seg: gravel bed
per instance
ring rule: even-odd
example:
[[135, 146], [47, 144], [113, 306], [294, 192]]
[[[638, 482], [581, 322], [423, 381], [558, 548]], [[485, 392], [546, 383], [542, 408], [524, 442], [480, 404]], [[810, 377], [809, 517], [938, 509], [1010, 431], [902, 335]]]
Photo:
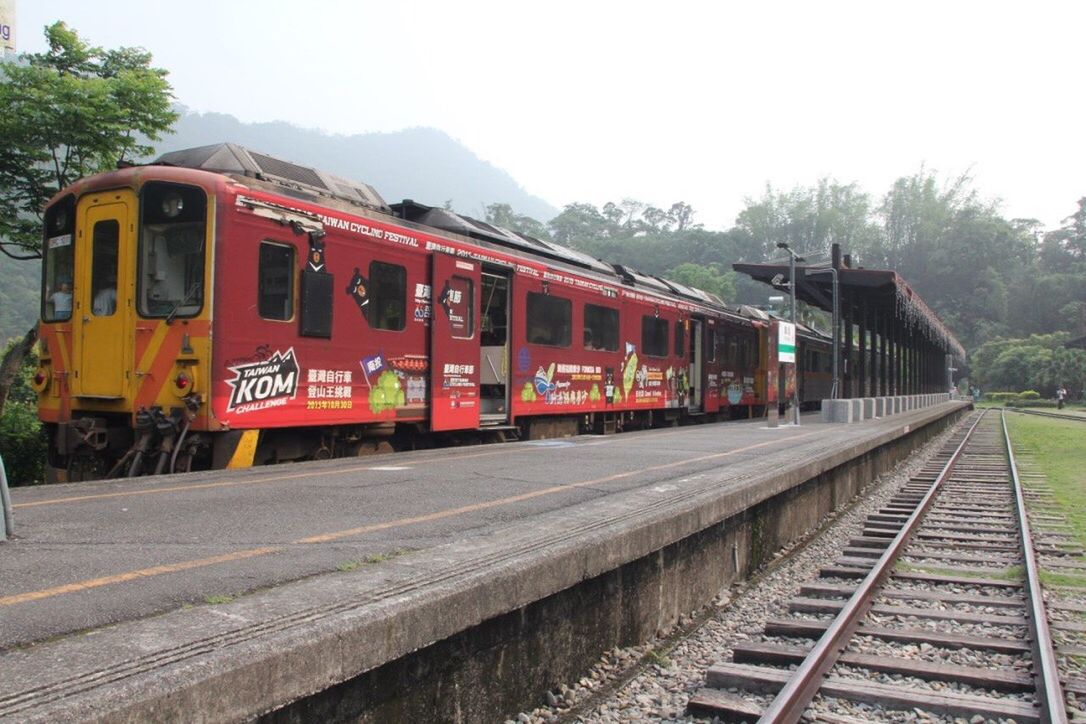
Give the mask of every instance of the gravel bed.
[[[541, 722], [576, 721], [591, 722], [660, 721], [707, 722], [684, 713], [690, 696], [705, 685], [706, 668], [720, 661], [730, 661], [732, 648], [736, 641], [773, 640], [761, 635], [766, 619], [787, 616], [787, 600], [797, 594], [800, 585], [811, 582], [856, 586], [857, 580], [818, 577], [818, 569], [839, 557], [868, 515], [885, 506], [892, 494], [920, 469], [925, 459], [938, 450], [952, 433], [948, 430], [911, 456], [898, 468], [879, 477], [861, 493], [861, 500], [841, 515], [832, 514], [823, 519], [823, 531], [811, 541], [780, 552], [767, 571], [750, 581], [740, 583], [721, 593], [707, 609], [694, 615], [708, 618], [691, 630], [677, 632], [674, 638], [653, 641], [643, 646], [607, 652], [586, 676], [549, 693], [545, 705], [507, 721], [537, 724]], [[810, 645], [810, 640], [776, 639], [788, 645]], [[755, 697], [765, 707], [772, 697]]]
[[872, 722], [945, 722], [949, 724], [985, 724], [991, 722], [998, 724], [1009, 724], [1012, 720], [988, 718], [979, 715], [969, 718], [936, 715], [916, 709], [906, 710], [887, 710], [877, 706], [828, 697], [818, 696], [811, 706], [817, 712], [824, 712], [832, 716], [845, 716]]
[[919, 692], [931, 692], [959, 694], [1026, 703], [1034, 703], [1036, 697], [1033, 692], [1009, 692], [980, 688], [956, 682], [936, 680], [928, 680], [900, 674], [875, 671], [865, 668], [837, 665], [831, 671], [832, 675], [856, 681], [876, 683], [896, 687], [903, 687]]
[[887, 657], [905, 658], [936, 663], [948, 663], [962, 666], [1012, 668], [1028, 672], [1032, 671], [1031, 657], [969, 649], [952, 649], [934, 645], [929, 643], [909, 644], [883, 641], [869, 636], [856, 636], [847, 649], [852, 652]]
[[887, 616], [872, 614], [866, 619], [874, 625], [900, 630], [920, 630], [952, 634], [1021, 640], [1026, 636], [1026, 626], [1008, 626], [924, 619], [908, 616]]
[[936, 589], [949, 593], [985, 596], [1001, 596], [1005, 597], [1013, 595], [1019, 589], [999, 586], [988, 586], [947, 582], [929, 583], [897, 578], [892, 576], [890, 586], [895, 589], [910, 590], [929, 590]]
[[1010, 616], [1014, 615], [1021, 616], [1026, 615], [1023, 607], [1008, 607], [1002, 606], [996, 607], [963, 602], [949, 602], [919, 599], [895, 598], [880, 597], [876, 598], [875, 603], [900, 607], [905, 606], [917, 609], [926, 609], [967, 613]]

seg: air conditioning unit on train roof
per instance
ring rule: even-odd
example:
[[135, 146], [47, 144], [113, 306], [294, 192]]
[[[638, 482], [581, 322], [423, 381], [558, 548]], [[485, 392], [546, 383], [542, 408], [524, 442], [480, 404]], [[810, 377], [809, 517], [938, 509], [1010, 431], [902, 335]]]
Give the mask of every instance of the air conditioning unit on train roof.
[[241, 176], [263, 180], [284, 188], [305, 191], [312, 195], [330, 197], [386, 213], [391, 210], [373, 186], [247, 149], [239, 145], [231, 143], [222, 143], [165, 153], [155, 160], [154, 164], [169, 165]]

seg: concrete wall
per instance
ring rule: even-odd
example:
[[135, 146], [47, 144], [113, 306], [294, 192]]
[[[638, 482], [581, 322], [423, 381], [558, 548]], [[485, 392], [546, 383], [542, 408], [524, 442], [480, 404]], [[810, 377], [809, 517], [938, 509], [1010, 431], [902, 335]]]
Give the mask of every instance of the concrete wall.
[[641, 643], [674, 627], [680, 617], [704, 606], [724, 587], [768, 562], [779, 548], [813, 531], [824, 515], [850, 501], [864, 484], [893, 466], [966, 413], [961, 409], [859, 455], [748, 509], [652, 553], [514, 611], [492, 619], [262, 717], [269, 722], [342, 721], [383, 722], [492, 722], [541, 705], [545, 691], [579, 679], [607, 649]]
[[947, 402], [950, 398], [948, 392], [895, 397], [830, 399], [821, 401], [821, 418], [824, 422], [847, 423], [859, 422], [928, 407]]

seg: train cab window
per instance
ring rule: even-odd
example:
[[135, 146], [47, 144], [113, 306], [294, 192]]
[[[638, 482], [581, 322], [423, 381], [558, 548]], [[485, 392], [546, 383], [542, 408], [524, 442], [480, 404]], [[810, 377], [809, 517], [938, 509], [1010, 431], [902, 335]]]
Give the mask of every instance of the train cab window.
[[680, 319], [676, 324], [675, 333], [675, 355], [681, 358], [685, 356], [685, 323]]
[[708, 362], [715, 362], [717, 355], [717, 339], [716, 328], [710, 325], [707, 329], [706, 357]]
[[44, 218], [43, 261], [42, 308], [41, 312], [42, 320], [48, 322], [66, 321], [71, 318], [74, 274], [73, 263], [73, 240], [75, 209], [74, 196], [68, 196], [47, 210]]
[[94, 316], [111, 316], [117, 311], [117, 285], [118, 251], [120, 232], [120, 224], [115, 218], [96, 222], [92, 232], [91, 290], [92, 312]]
[[569, 347], [572, 339], [572, 302], [568, 299], [529, 291], [527, 295], [527, 339], [528, 343], [560, 347]]
[[371, 328], [395, 331], [403, 331], [406, 321], [406, 269], [402, 266], [376, 261], [372, 261], [369, 267], [371, 304], [368, 318]]
[[647, 315], [642, 317], [642, 347], [646, 355], [654, 357], [666, 357], [668, 353], [668, 344], [669, 340], [667, 320]]
[[294, 246], [265, 241], [260, 244], [258, 270], [258, 310], [261, 317], [266, 319], [282, 321], [291, 320], [294, 312], [294, 291], [293, 278], [295, 250]]
[[161, 182], [148, 182], [141, 190], [140, 212], [139, 263], [137, 286], [138, 310], [143, 317], [192, 317], [199, 313], [203, 305], [207, 201], [205, 192], [197, 187]]
[[615, 309], [590, 304], [586, 304], [584, 308], [584, 349], [592, 351], [617, 351], [619, 347], [619, 312]]

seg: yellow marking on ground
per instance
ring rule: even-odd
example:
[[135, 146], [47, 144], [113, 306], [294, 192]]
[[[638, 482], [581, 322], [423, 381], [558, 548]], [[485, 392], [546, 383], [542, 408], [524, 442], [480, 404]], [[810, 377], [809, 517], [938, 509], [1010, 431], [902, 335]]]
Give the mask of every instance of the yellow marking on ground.
[[234, 552], [217, 556], [152, 567], [63, 585], [47, 589], [0, 597], [0, 606], [7, 606], [124, 582], [160, 575], [266, 555], [284, 550], [284, 547], [265, 547]]
[[[13, 504], [11, 508], [15, 509], [83, 502], [132, 496], [147, 495], [270, 483], [314, 477], [326, 477], [331, 474], [342, 474], [372, 470], [373, 462], [366, 465], [332, 470], [324, 469], [318, 471], [273, 475], [247, 480], [229, 480], [206, 483], [196, 483], [138, 490], [130, 490], [107, 493], [99, 493], [48, 499]], [[461, 460], [493, 456], [510, 452], [508, 447], [497, 445], [500, 449], [484, 452], [465, 453], [440, 457], [442, 463]], [[522, 446], [515, 448], [514, 452], [543, 452], [552, 451], [557, 448], [546, 446]], [[427, 459], [400, 463], [404, 466], [428, 463]], [[655, 437], [676, 434], [682, 431], [660, 431]], [[579, 446], [589, 446], [603, 443], [593, 442], [591, 443], [574, 443]], [[697, 460], [702, 458], [695, 458], [682, 461]], [[633, 438], [628, 442], [637, 442]]]
[[[463, 514], [479, 511], [541, 497], [576, 488], [581, 488], [613, 481], [649, 472], [653, 472], [704, 461], [726, 457], [780, 442], [780, 438], [720, 453], [716, 453], [654, 466], [624, 472], [580, 482], [563, 484], [499, 499], [413, 517], [400, 519], [299, 539], [293, 542], [303, 544], [322, 543], [371, 532], [420, 523], [430, 522]], [[802, 435], [792, 436], [785, 438], [791, 442], [816, 433], [807, 433]]]
[[[536, 491], [413, 517], [400, 519], [299, 539], [293, 544], [308, 544], [332, 541], [359, 534], [432, 521], [510, 504], [569, 490], [614, 481], [642, 473], [656, 471], [703, 461], [722, 458], [785, 441], [791, 442], [816, 434], [812, 432], [772, 440], [720, 453], [716, 453], [611, 475], [580, 482], [554, 486]], [[0, 598], [0, 606], [7, 606], [144, 578], [266, 555], [286, 550], [285, 546], [274, 546], [240, 551], [223, 555], [142, 569], [63, 585], [47, 589], [16, 594]], [[296, 477], [303, 477], [313, 474], [304, 474]]]

